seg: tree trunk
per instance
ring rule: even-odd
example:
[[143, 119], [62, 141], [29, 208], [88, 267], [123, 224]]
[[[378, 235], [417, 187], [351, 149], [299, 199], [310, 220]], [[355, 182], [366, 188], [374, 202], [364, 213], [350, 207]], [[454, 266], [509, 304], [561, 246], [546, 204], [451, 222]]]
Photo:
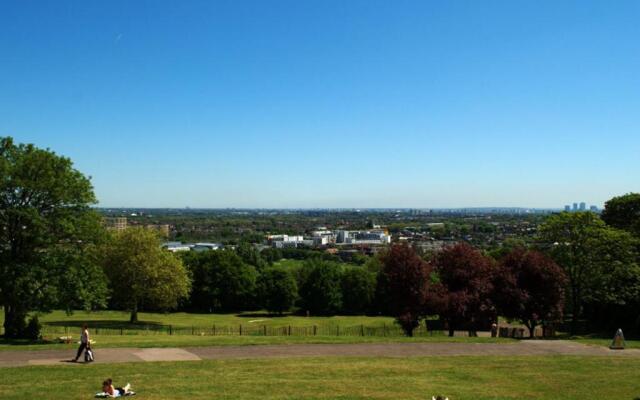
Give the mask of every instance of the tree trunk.
[[537, 325], [535, 324], [529, 324], [531, 325], [527, 325], [527, 327], [529, 331], [529, 338], [532, 339], [534, 338], [535, 329]]
[[4, 312], [5, 316], [4, 321], [4, 334], [5, 338], [19, 338], [23, 337], [26, 325], [25, 321], [26, 319], [26, 311], [22, 310], [21, 308], [12, 306], [8, 304], [4, 304]]
[[138, 311], [137, 304], [135, 304], [131, 310], [130, 323], [137, 323], [138, 321]]
[[448, 336], [451, 337], [455, 336], [454, 335], [454, 329], [451, 327], [450, 326]]

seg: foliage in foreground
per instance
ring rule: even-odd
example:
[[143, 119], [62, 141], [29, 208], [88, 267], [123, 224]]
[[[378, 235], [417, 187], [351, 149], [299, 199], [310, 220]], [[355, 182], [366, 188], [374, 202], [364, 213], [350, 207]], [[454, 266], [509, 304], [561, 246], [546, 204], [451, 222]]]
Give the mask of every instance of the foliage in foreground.
[[6, 337], [23, 337], [26, 333], [25, 318], [30, 310], [45, 310], [54, 307], [72, 308], [104, 305], [106, 298], [106, 285], [100, 268], [93, 257], [92, 249], [101, 239], [102, 230], [99, 217], [90, 207], [96, 200], [90, 180], [74, 168], [70, 159], [60, 156], [49, 150], [40, 149], [32, 145], [15, 144], [11, 138], [0, 138], [0, 235], [0, 304], [4, 309], [4, 328]]

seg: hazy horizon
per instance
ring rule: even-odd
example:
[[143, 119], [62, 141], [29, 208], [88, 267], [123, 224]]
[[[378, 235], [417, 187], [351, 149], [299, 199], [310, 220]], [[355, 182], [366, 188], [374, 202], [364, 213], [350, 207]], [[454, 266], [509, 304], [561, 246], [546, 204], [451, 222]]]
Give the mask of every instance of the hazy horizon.
[[639, 191], [640, 111], [640, 1], [516, 2], [355, 1], [287, 1], [91, 2], [6, 2], [0, 6], [0, 135], [49, 148], [72, 159], [79, 170], [91, 176], [100, 207], [149, 208], [434, 208], [512, 207], [557, 209], [577, 201], [600, 207], [611, 197]]

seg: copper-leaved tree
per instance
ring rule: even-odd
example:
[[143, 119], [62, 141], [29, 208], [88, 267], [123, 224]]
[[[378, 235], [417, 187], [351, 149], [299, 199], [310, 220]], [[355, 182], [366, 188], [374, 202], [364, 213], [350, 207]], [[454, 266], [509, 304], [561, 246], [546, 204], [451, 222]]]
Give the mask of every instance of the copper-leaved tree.
[[388, 252], [382, 256], [383, 266], [379, 276], [380, 293], [384, 293], [384, 297], [387, 302], [388, 309], [400, 325], [407, 336], [413, 336], [413, 332], [418, 325], [420, 320], [426, 313], [425, 307], [430, 283], [431, 266], [418, 255], [413, 248], [405, 244], [398, 244], [392, 246]]
[[493, 259], [485, 255], [478, 250], [465, 243], [461, 243], [454, 246], [443, 249], [434, 258], [435, 267], [438, 283], [434, 289], [439, 295], [439, 315], [447, 323], [449, 330], [449, 336], [453, 336], [455, 330], [466, 329], [472, 334], [477, 330], [489, 324], [497, 318], [493, 298], [493, 275], [495, 271]]
[[567, 279], [563, 270], [550, 258], [540, 252], [519, 247], [512, 250], [501, 259], [499, 265], [499, 271], [496, 277], [497, 302], [502, 315], [508, 318], [520, 320], [529, 330], [530, 337], [534, 337], [534, 331], [537, 326], [560, 320], [562, 316], [564, 304], [564, 289], [567, 283]]

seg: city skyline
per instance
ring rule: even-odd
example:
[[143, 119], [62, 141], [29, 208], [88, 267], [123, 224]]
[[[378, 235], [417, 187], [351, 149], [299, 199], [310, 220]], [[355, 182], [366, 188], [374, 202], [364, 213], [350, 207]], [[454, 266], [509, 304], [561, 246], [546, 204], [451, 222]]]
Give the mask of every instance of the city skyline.
[[220, 2], [115, 2], [97, 4], [68, 3], [4, 3], [0, 15], [0, 135], [51, 149], [72, 159], [79, 171], [91, 176], [100, 207], [287, 208], [435, 208], [513, 207], [562, 209], [573, 198], [600, 207], [611, 197], [638, 191], [640, 110], [640, 28], [633, 17], [640, 11], [639, 2], [496, 3], [377, 2]]

